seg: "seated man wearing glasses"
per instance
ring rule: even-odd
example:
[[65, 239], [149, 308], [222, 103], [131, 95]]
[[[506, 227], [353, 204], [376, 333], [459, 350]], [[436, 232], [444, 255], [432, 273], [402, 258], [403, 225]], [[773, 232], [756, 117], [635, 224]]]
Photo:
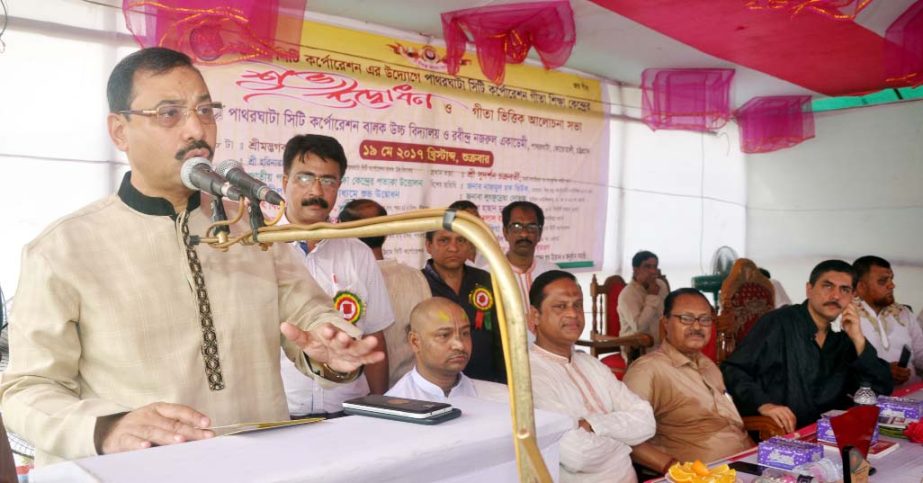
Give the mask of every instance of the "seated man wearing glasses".
[[823, 412], [833, 409], [844, 409], [852, 404], [850, 396], [862, 385], [869, 385], [876, 394], [887, 395], [893, 390], [889, 365], [878, 357], [874, 346], [868, 343], [862, 331], [858, 311], [852, 301], [857, 274], [851, 265], [841, 260], [826, 260], [812, 270], [806, 288], [807, 299], [803, 304], [787, 306], [770, 312], [761, 317], [727, 360], [722, 363], [722, 370], [728, 389], [741, 413], [746, 416], [760, 414], [771, 418], [787, 432], [815, 422]]
[[650, 439], [655, 433], [655, 420], [650, 404], [630, 391], [624, 384], [617, 380], [609, 368], [589, 354], [575, 350], [575, 342], [582, 335], [585, 325], [582, 291], [573, 274], [555, 269], [537, 277], [530, 291], [531, 304], [528, 322], [537, 339], [530, 349], [530, 359], [534, 402], [536, 407], [569, 415], [573, 418], [575, 428], [564, 433], [560, 441], [560, 482], [604, 482], [635, 483], [637, 479], [629, 457], [632, 447]]
[[506, 255], [519, 285], [524, 307], [529, 307], [529, 291], [534, 280], [541, 274], [558, 268], [555, 264], [544, 260], [535, 256], [535, 252], [541, 238], [545, 220], [543, 210], [536, 204], [526, 201], [514, 201], [502, 209], [503, 235], [509, 245]]
[[633, 448], [632, 459], [638, 463], [662, 474], [676, 461], [691, 461], [697, 459], [707, 462], [736, 453], [754, 445], [744, 430], [742, 419], [726, 391], [720, 369], [700, 351], [708, 343], [715, 318], [713, 308], [705, 296], [695, 288], [683, 288], [672, 292], [665, 298], [662, 321], [667, 333], [658, 349], [641, 357], [630, 366], [623, 381], [631, 391], [651, 403], [657, 423], [657, 430], [653, 438]]
[[277, 244], [269, 248], [235, 245], [225, 252], [192, 243], [191, 236], [204, 234], [211, 223], [207, 197], [181, 182], [180, 167], [191, 157], [212, 158], [217, 136], [216, 116], [221, 105], [213, 101], [202, 76], [185, 54], [162, 48], [146, 48], [129, 55], [117, 64], [108, 80], [108, 132], [114, 145], [126, 154], [131, 168], [115, 193], [55, 222], [23, 249], [21, 276], [10, 325], [11, 363], [3, 375], [0, 393], [4, 423], [36, 446], [36, 465], [214, 437], [209, 427], [243, 422], [287, 419], [288, 415], [279, 369], [279, 346], [302, 372], [337, 381], [348, 380], [360, 364], [378, 362], [383, 354], [373, 352], [375, 339], [353, 340], [358, 331], [345, 323], [289, 247]]

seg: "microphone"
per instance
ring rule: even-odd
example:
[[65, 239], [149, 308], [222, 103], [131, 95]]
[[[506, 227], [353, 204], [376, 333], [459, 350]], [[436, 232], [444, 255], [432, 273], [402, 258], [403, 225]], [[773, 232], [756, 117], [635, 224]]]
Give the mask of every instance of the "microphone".
[[187, 188], [194, 190], [201, 190], [216, 196], [228, 198], [235, 201], [239, 200], [241, 196], [240, 190], [233, 186], [224, 178], [211, 169], [211, 164], [206, 158], [198, 157], [194, 157], [185, 161], [182, 166], [180, 175], [183, 183]]
[[253, 177], [245, 172], [240, 163], [232, 159], [228, 159], [219, 163], [217, 170], [220, 175], [225, 177], [232, 185], [238, 188], [242, 193], [250, 198], [266, 202], [278, 206], [284, 201], [283, 197], [273, 190], [263, 182]]

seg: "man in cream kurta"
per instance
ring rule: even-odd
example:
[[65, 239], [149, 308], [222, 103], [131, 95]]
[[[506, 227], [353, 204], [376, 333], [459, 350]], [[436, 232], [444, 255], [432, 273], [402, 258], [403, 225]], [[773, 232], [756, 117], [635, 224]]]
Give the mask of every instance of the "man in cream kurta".
[[185, 55], [159, 47], [132, 53], [118, 64], [109, 80], [109, 134], [117, 148], [127, 153], [132, 170], [124, 179], [118, 193], [55, 222], [24, 248], [21, 275], [10, 325], [11, 362], [0, 383], [0, 402], [6, 426], [35, 444], [37, 465], [100, 454], [127, 451], [212, 437], [209, 426], [257, 420], [285, 420], [287, 413], [279, 368], [279, 346], [308, 374], [308, 353], [328, 378], [382, 357], [370, 352], [373, 341], [355, 342], [330, 326], [355, 333], [340, 317], [288, 247], [273, 247], [267, 251], [238, 245], [224, 253], [205, 246], [187, 247], [185, 234], [202, 235], [210, 223], [198, 192], [185, 187], [180, 180], [179, 167], [192, 156], [211, 157], [216, 137], [215, 112], [221, 105], [213, 103], [201, 75]]
[[650, 404], [637, 396], [615, 378], [610, 369], [588, 354], [574, 350], [574, 344], [585, 327], [582, 292], [573, 275], [560, 271], [550, 271], [538, 277], [531, 288], [529, 324], [536, 334], [536, 342], [530, 349], [533, 393], [536, 407], [569, 415], [574, 419], [575, 429], [566, 432], [560, 440], [560, 482], [620, 482], [633, 483], [637, 480], [630, 458], [631, 446], [644, 442], [655, 434], [655, 422]]

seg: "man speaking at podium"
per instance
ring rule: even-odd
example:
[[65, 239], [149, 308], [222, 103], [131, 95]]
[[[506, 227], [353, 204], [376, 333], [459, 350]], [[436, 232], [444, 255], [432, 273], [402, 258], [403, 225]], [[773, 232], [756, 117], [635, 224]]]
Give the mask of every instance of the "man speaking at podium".
[[163, 48], [149, 48], [131, 54], [116, 65], [108, 81], [108, 132], [115, 146], [127, 155], [132, 171], [126, 174], [118, 192], [55, 222], [24, 248], [20, 280], [10, 327], [11, 362], [0, 383], [0, 405], [7, 426], [35, 444], [37, 464], [213, 437], [208, 427], [241, 422], [288, 419], [288, 412], [280, 375], [279, 346], [305, 374], [338, 382], [349, 380], [361, 365], [382, 359], [373, 339], [353, 340], [357, 331], [346, 324], [288, 246], [273, 246], [269, 250], [237, 245], [224, 252], [190, 242], [190, 235], [202, 235], [211, 222], [199, 192], [188, 189], [180, 180], [180, 167], [189, 157], [212, 157], [216, 139], [215, 117], [222, 107], [212, 99], [201, 75], [186, 55]]

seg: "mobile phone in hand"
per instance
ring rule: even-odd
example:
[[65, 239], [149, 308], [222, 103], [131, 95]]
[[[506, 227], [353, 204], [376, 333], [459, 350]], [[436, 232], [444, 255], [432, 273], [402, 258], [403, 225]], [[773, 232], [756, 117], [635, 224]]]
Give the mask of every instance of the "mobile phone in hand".
[[911, 352], [908, 345], [904, 345], [902, 350], [898, 364], [900, 367], [905, 368], [908, 366], [910, 360]]

